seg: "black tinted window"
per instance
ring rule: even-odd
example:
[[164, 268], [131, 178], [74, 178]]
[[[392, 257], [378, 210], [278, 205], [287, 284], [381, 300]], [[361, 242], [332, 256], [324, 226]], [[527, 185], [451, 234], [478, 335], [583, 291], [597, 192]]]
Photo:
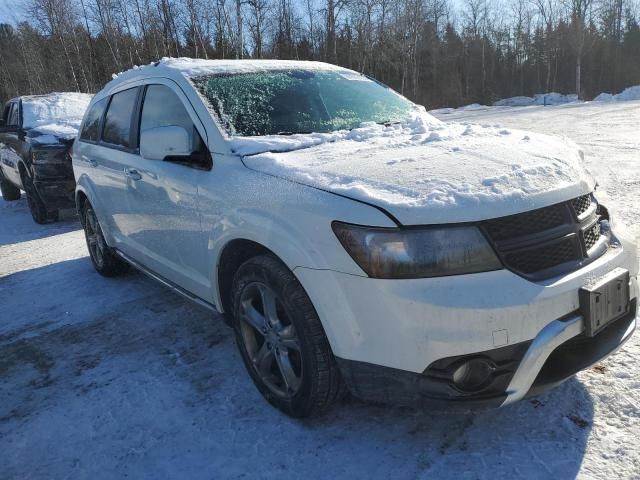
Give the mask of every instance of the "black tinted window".
[[15, 103], [13, 103], [11, 109], [11, 111], [9, 115], [9, 120], [7, 124], [11, 126], [19, 126], [20, 123], [19, 118], [19, 104]]
[[100, 136], [100, 123], [106, 106], [108, 102], [108, 98], [104, 98], [93, 105], [88, 112], [84, 123], [82, 129], [80, 138], [85, 140], [98, 141]]
[[126, 90], [113, 95], [107, 111], [103, 133], [103, 141], [109, 143], [126, 147], [134, 147], [131, 132], [132, 115], [135, 107], [137, 97], [138, 89], [134, 89]]
[[140, 126], [140, 131], [143, 132], [147, 129], [166, 126], [180, 126], [190, 133], [192, 145], [192, 151], [200, 151], [202, 148], [202, 141], [200, 136], [196, 130], [192, 120], [183, 104], [177, 95], [169, 88], [163, 85], [150, 85], [147, 88], [143, 105]]
[[4, 109], [3, 113], [2, 120], [4, 120], [6, 126], [8, 123], [8, 121], [10, 113], [11, 108], [11, 104], [7, 104]]

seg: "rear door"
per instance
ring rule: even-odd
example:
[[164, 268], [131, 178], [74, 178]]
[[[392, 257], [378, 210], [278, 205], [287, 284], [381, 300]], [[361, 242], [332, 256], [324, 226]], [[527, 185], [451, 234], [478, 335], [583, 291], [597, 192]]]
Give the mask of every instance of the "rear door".
[[[130, 172], [127, 182], [127, 200], [128, 222], [126, 231], [134, 251], [132, 255], [160, 275], [195, 294], [205, 298], [209, 295], [210, 283], [206, 259], [208, 237], [202, 232], [197, 200], [198, 184], [208, 178], [210, 166], [199, 162], [184, 161], [178, 164], [168, 161], [146, 159], [137, 155], [129, 162]], [[179, 126], [185, 128], [191, 136], [192, 150], [210, 159], [206, 146], [205, 129], [182, 91], [171, 80], [157, 79], [146, 85], [140, 113], [140, 136], [147, 129], [165, 126]], [[123, 233], [126, 227], [121, 226]]]
[[130, 255], [136, 254], [135, 243], [136, 222], [131, 216], [126, 197], [130, 180], [127, 175], [128, 170], [138, 157], [137, 113], [139, 109], [140, 86], [121, 90], [93, 105], [87, 114], [80, 137], [80, 144], [75, 150], [77, 173], [86, 173], [89, 177], [95, 194], [96, 212], [107, 237], [113, 240], [117, 248]]

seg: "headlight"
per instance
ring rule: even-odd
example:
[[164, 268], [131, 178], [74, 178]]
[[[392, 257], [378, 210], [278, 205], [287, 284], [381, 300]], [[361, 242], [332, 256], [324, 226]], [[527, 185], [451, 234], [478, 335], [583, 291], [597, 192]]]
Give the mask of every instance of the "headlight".
[[402, 279], [431, 277], [481, 272], [501, 269], [502, 265], [491, 247], [478, 228], [472, 226], [420, 228], [384, 228], [357, 226], [333, 221], [332, 228], [340, 242], [354, 260], [370, 277], [386, 279]]

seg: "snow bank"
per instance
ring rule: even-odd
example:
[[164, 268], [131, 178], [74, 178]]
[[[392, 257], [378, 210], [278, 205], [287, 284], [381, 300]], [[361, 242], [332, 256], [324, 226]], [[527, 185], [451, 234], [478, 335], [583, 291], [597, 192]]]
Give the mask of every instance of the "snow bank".
[[91, 101], [92, 95], [87, 94], [64, 92], [66, 93], [52, 93], [47, 95], [29, 96], [22, 97], [23, 123], [23, 128], [37, 131], [41, 135], [35, 138], [38, 143], [56, 143], [58, 138], [71, 138], [75, 137], [82, 121], [86, 109]]
[[551, 93], [537, 94], [532, 97], [520, 96], [513, 97], [500, 100], [494, 103], [494, 106], [520, 106], [543, 105], [557, 105], [578, 102], [578, 97], [574, 94], [568, 95], [552, 92]]
[[[548, 204], [566, 200], [588, 192], [593, 188], [593, 181], [582, 165], [580, 152], [576, 145], [553, 137], [497, 127], [441, 123], [426, 113], [396, 125], [366, 125], [348, 132], [338, 132], [329, 138], [313, 135], [292, 136], [273, 147], [274, 138], [232, 139], [234, 148], [238, 154], [253, 153], [242, 160], [249, 168], [380, 205], [406, 224], [462, 222], [513, 214], [541, 203]], [[309, 148], [289, 152], [294, 146]], [[256, 154], [261, 148], [269, 152]]]
[[[577, 94], [568, 95], [552, 92], [551, 93], [537, 94], [532, 97], [524, 96], [518, 96], [499, 100], [494, 103], [492, 107], [515, 107], [536, 106], [544, 106], [559, 105], [578, 102]], [[463, 112], [470, 112], [491, 110], [491, 107], [475, 103], [457, 108], [442, 108], [430, 110], [430, 113], [436, 115], [445, 115]]]
[[601, 102], [624, 101], [629, 101], [640, 100], [640, 86], [634, 86], [627, 88], [622, 92], [618, 94], [614, 95], [609, 93], [602, 93], [593, 100], [596, 102]]

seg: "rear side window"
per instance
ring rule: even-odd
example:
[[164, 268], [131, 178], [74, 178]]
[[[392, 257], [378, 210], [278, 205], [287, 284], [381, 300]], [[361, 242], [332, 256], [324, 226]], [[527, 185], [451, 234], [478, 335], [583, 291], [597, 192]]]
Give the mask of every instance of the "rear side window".
[[90, 108], [83, 125], [80, 137], [81, 139], [91, 141], [98, 141], [100, 137], [100, 123], [106, 106], [108, 102], [108, 98], [104, 98], [96, 103]]
[[138, 88], [133, 88], [113, 95], [107, 111], [102, 139], [104, 142], [129, 148], [135, 147], [132, 132], [132, 121], [133, 113], [135, 109], [138, 92]]
[[140, 129], [141, 133], [147, 129], [166, 126], [178, 126], [182, 127], [190, 134], [192, 147], [192, 152], [201, 151], [203, 148], [203, 143], [200, 136], [195, 128], [192, 120], [183, 104], [179, 98], [169, 87], [162, 85], [149, 85], [146, 92], [141, 115]]

